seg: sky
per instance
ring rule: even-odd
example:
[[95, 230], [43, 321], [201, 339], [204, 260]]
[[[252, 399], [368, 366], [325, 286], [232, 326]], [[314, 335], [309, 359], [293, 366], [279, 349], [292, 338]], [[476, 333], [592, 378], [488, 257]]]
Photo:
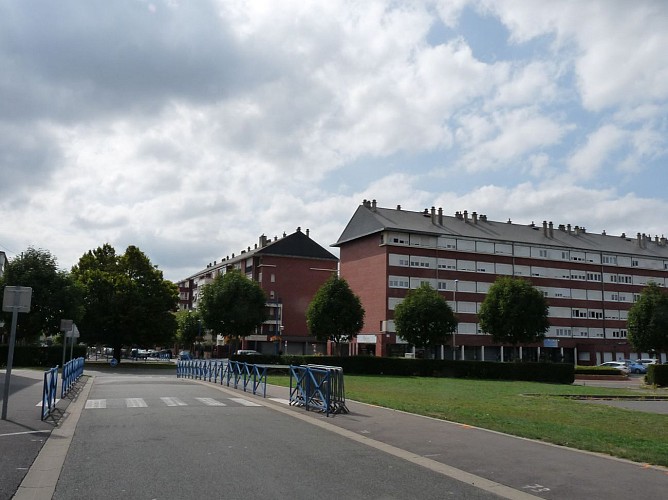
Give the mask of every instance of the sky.
[[109, 242], [121, 254], [130, 244], [139, 247], [169, 280], [179, 281], [220, 259], [254, 245], [262, 234], [271, 238], [310, 228], [310, 237], [338, 256], [334, 244], [363, 199], [377, 199], [378, 206], [420, 211], [430, 206], [442, 207], [446, 215], [465, 210], [486, 214], [489, 220], [580, 225], [594, 233], [668, 235], [668, 154], [668, 1], [610, 0], [293, 1], [175, 0], [9, 0], [0, 3], [0, 248], [10, 260], [29, 247], [47, 249], [66, 271], [86, 252]]

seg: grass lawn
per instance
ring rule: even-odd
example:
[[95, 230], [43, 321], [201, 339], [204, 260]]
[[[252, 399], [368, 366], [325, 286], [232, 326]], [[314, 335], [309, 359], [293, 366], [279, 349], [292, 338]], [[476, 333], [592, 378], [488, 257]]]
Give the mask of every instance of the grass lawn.
[[[603, 453], [639, 462], [668, 466], [668, 415], [663, 415], [622, 409], [565, 398], [560, 395], [668, 395], [667, 391], [616, 389], [536, 383], [460, 379], [345, 375], [346, 398], [358, 401], [475, 426], [580, 449]], [[277, 385], [289, 385], [289, 377], [270, 376], [268, 382]]]

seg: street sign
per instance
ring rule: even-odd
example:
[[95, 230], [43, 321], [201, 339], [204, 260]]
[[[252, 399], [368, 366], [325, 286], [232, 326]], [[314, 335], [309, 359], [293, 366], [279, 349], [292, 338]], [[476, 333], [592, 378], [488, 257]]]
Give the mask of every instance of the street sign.
[[74, 323], [71, 328], [66, 332], [66, 337], [69, 338], [79, 338], [80, 334], [78, 329]]
[[73, 322], [73, 320], [69, 319], [61, 319], [60, 327], [60, 331], [67, 332], [72, 330]]
[[11, 286], [6, 286], [4, 291], [3, 300], [3, 311], [8, 312], [18, 311], [16, 312], [26, 313], [30, 312], [32, 289], [31, 287]]
[[3, 420], [7, 420], [7, 413], [10, 388], [10, 383], [14, 351], [15, 346], [16, 330], [18, 318], [18, 313], [29, 313], [32, 293], [32, 288], [28, 287], [14, 286], [6, 286], [4, 291], [3, 300], [3, 311], [8, 312], [12, 312], [12, 320], [6, 370], [1, 418]]

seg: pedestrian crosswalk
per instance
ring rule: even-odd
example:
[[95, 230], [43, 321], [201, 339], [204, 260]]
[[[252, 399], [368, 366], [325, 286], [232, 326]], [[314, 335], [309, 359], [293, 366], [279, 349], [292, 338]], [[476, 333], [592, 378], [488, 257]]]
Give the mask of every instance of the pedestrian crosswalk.
[[[165, 396], [157, 398], [120, 398], [88, 399], [85, 404], [85, 409], [138, 408], [146, 408], [159, 406], [166, 407], [202, 406], [215, 407], [237, 406], [249, 407], [259, 407], [264, 406], [257, 402], [243, 398], [220, 398], [223, 400], [207, 397], [202, 397], [182, 398], [171, 396]], [[271, 398], [278, 402], [289, 404], [289, 401], [276, 398]]]

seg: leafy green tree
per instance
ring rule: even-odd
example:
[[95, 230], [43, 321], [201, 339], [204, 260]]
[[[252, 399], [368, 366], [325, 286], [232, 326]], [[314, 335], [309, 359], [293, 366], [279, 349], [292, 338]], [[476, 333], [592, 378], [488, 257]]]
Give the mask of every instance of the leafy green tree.
[[358, 296], [353, 293], [346, 280], [333, 274], [318, 290], [308, 307], [306, 314], [307, 325], [310, 332], [319, 340], [331, 340], [335, 342], [338, 354], [340, 354], [340, 343], [349, 341], [356, 336], [363, 327], [365, 311]]
[[268, 317], [266, 306], [267, 298], [259, 284], [247, 278], [238, 271], [231, 271], [223, 275], [219, 275], [210, 283], [203, 287], [197, 306], [205, 327], [217, 334], [234, 337], [245, 337], [253, 333]]
[[485, 332], [492, 335], [493, 340], [498, 343], [505, 343], [513, 345], [536, 342], [542, 340], [549, 328], [548, 313], [548, 307], [544, 296], [526, 280], [520, 278], [500, 277], [492, 284], [482, 304], [478, 315], [481, 328]]
[[445, 339], [453, 333], [457, 326], [457, 320], [452, 310], [443, 297], [428, 284], [424, 283], [418, 288], [409, 292], [401, 303], [395, 307], [394, 318], [397, 334], [410, 343], [420, 348], [429, 348], [435, 345], [445, 343]]
[[178, 300], [178, 290], [175, 284], [163, 278], [162, 272], [152, 265], [148, 257], [135, 246], [129, 246], [123, 254], [119, 256], [111, 245], [107, 244], [83, 255], [71, 272], [85, 290], [85, 301], [86, 313], [79, 326], [82, 339], [92, 343], [102, 343], [113, 347], [115, 358], [120, 361], [121, 346], [168, 344], [173, 340], [176, 332], [176, 320], [174, 314]]
[[201, 318], [199, 312], [196, 310], [183, 310], [176, 313], [177, 328], [176, 339], [179, 345], [183, 348], [188, 348], [194, 344], [201, 331]]
[[627, 323], [628, 333], [628, 340], [637, 351], [648, 352], [668, 350], [668, 296], [656, 283], [650, 282], [641, 292], [639, 300], [635, 302], [629, 311]]
[[[71, 319], [78, 322], [84, 314], [82, 288], [78, 285], [71, 275], [58, 269], [57, 262], [49, 251], [30, 247], [18, 257], [9, 261], [4, 274], [0, 280], [0, 289], [4, 290], [4, 286], [23, 286], [32, 288], [31, 309], [29, 313], [20, 315], [20, 319], [17, 325], [17, 339], [29, 342], [35, 341], [42, 335], [51, 336], [59, 333], [61, 319]], [[11, 314], [5, 312], [4, 319], [6, 325], [11, 324]]]

